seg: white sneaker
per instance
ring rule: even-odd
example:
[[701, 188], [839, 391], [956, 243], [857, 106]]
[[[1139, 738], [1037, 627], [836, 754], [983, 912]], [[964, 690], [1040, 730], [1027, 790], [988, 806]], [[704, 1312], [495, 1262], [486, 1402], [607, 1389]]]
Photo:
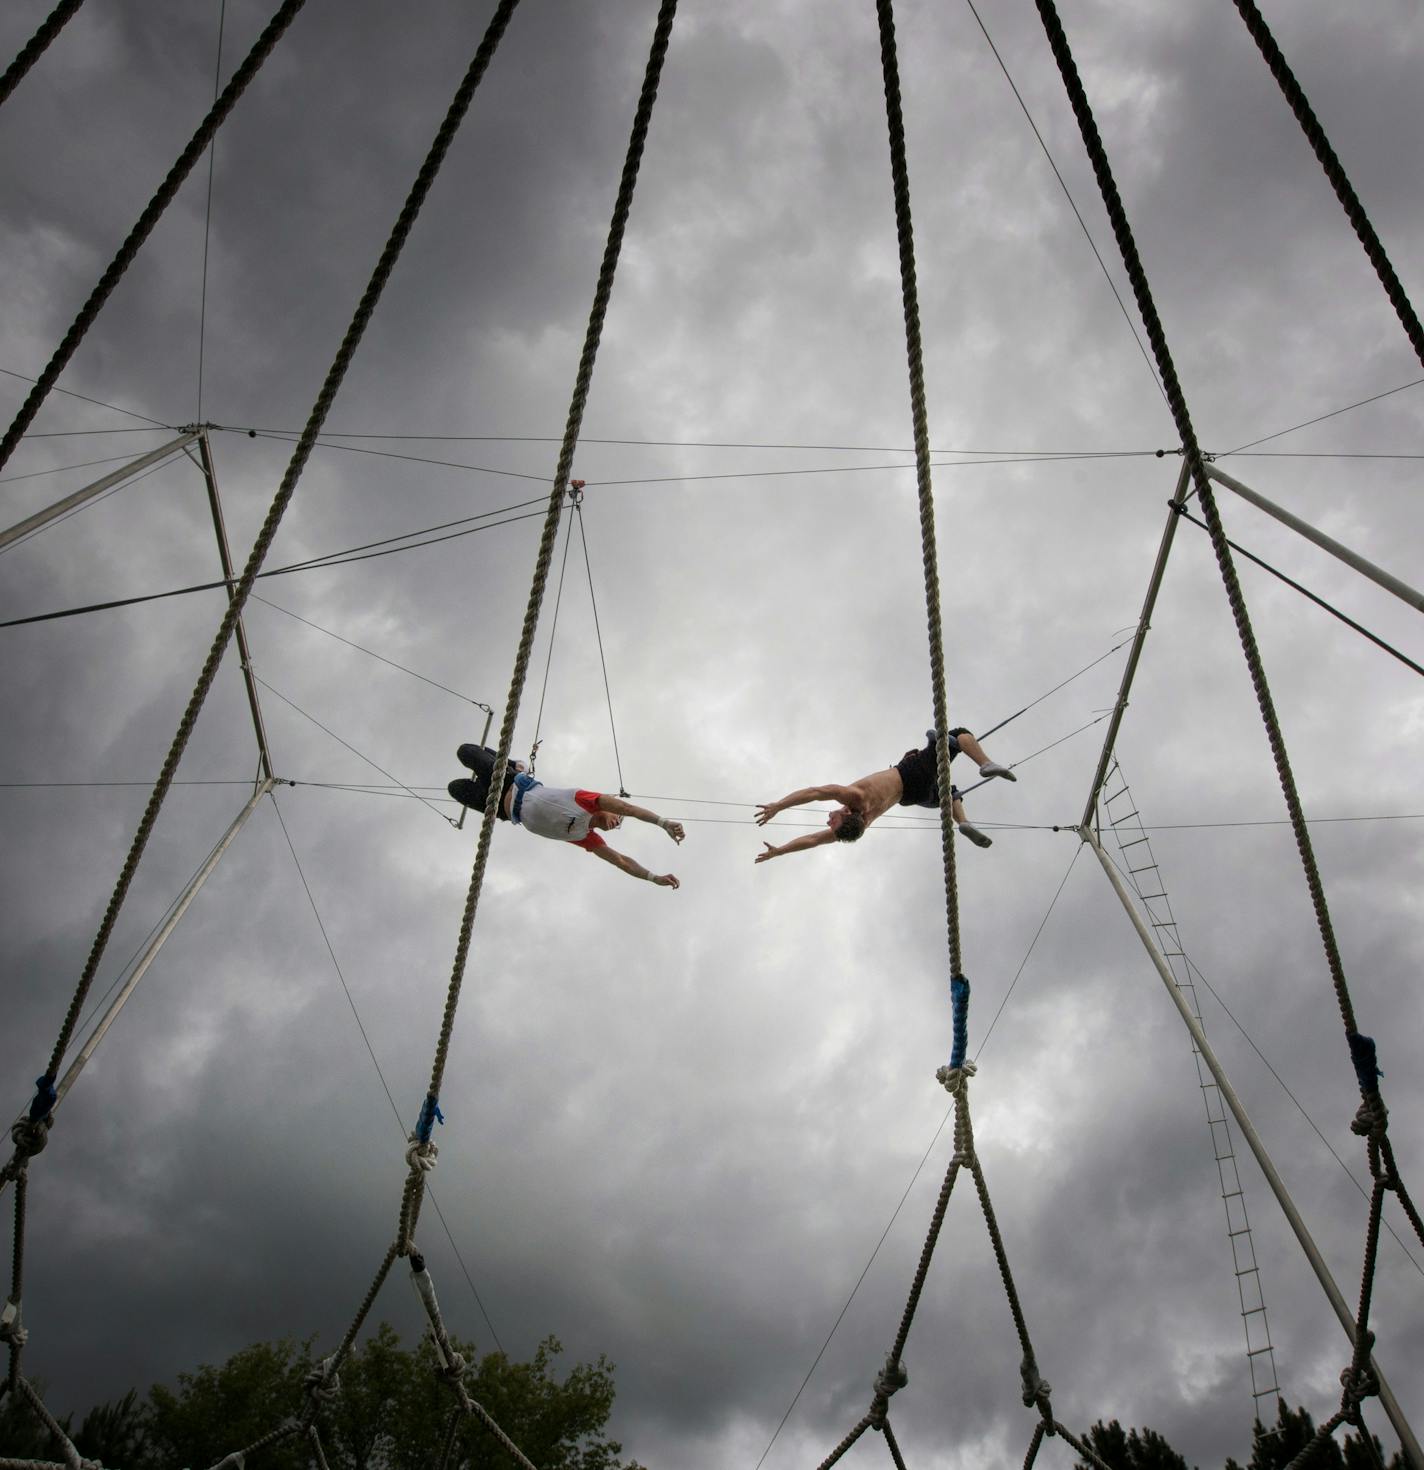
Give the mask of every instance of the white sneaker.
[[1013, 782], [1017, 782], [1017, 777], [1011, 769], [995, 762], [989, 762], [979, 767], [979, 773], [981, 777], [988, 778], [998, 777]]
[[962, 822], [958, 824], [958, 831], [969, 841], [979, 847], [986, 848], [992, 846], [992, 839], [984, 833], [966, 822]]

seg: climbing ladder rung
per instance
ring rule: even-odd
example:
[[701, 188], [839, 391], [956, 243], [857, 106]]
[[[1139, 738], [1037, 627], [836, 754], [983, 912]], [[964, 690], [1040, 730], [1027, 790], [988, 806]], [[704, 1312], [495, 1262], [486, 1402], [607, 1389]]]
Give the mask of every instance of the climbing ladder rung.
[[[1273, 1347], [1268, 1346], [1252, 1350], [1248, 1349], [1247, 1353], [1248, 1359], [1273, 1352]], [[1244, 1317], [1248, 1313], [1242, 1313]]]
[[1129, 875], [1134, 876], [1141, 873], [1157, 870], [1158, 865], [1154, 863], [1150, 863], [1140, 867], [1127, 869]]
[[1120, 847], [1123, 851], [1132, 846], [1147, 842], [1148, 838], [1145, 836], [1139, 838], [1126, 841], [1120, 840]]
[[[1167, 898], [1166, 892], [1158, 892], [1150, 894], [1139, 894], [1139, 897], [1145, 902], [1156, 899]], [[1170, 923], [1175, 921], [1164, 921], [1159, 924], [1157, 920], [1153, 922], [1159, 927], [1163, 927], [1166, 923]]]

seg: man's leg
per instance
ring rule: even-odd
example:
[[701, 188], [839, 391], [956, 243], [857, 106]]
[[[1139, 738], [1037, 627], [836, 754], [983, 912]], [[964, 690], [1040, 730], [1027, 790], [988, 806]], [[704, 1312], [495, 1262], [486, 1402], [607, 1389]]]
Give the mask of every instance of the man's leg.
[[992, 845], [992, 839], [978, 829], [968, 823], [963, 803], [956, 789], [952, 799], [952, 808], [954, 819], [962, 835], [975, 845], [986, 848]]
[[476, 778], [488, 781], [495, 763], [497, 752], [486, 747], [472, 744], [463, 744], [458, 747], [456, 754], [460, 763], [475, 773]]
[[980, 775], [984, 777], [998, 777], [1011, 781], [1016, 781], [1017, 777], [1010, 769], [991, 760], [975, 736], [966, 729], [959, 729], [951, 732], [951, 740], [957, 740], [958, 748], [978, 766]]
[[452, 798], [463, 805], [478, 811], [483, 811], [489, 794], [489, 780], [473, 780], [466, 778], [459, 778], [448, 783], [447, 790]]

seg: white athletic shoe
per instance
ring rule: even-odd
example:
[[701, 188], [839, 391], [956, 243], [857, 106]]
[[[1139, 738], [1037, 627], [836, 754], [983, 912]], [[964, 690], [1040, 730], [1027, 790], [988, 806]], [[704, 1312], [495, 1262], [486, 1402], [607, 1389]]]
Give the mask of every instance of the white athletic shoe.
[[992, 844], [992, 839], [984, 833], [966, 822], [960, 822], [957, 829], [964, 837], [977, 846], [988, 849]]

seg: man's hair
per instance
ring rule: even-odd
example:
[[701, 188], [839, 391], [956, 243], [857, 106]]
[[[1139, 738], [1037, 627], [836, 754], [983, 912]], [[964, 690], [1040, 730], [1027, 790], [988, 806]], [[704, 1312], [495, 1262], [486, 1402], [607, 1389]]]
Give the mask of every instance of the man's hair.
[[866, 821], [864, 816], [857, 812], [847, 812], [835, 832], [836, 840], [843, 842], [854, 842], [862, 836], [866, 828]]

